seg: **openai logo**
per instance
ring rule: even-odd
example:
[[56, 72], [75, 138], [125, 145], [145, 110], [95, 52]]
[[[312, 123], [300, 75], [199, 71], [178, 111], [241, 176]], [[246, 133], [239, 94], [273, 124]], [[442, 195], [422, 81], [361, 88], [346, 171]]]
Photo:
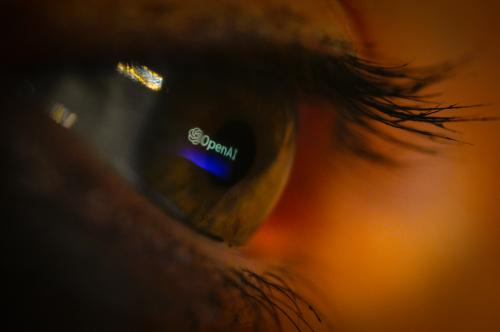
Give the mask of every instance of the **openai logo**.
[[208, 151], [214, 151], [217, 153], [234, 161], [238, 153], [238, 149], [230, 146], [229, 147], [219, 143], [211, 139], [208, 135], [204, 134], [203, 130], [197, 127], [194, 127], [188, 131], [188, 140], [194, 145], [200, 145]]
[[200, 128], [196, 127], [191, 129], [190, 129], [188, 133], [188, 139], [192, 144], [196, 145], [200, 144], [204, 135], [203, 131]]

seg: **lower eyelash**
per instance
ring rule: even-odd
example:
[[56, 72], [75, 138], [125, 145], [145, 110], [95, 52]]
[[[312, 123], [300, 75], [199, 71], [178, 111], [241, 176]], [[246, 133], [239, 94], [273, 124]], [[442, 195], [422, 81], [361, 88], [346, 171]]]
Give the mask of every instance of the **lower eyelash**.
[[[238, 290], [240, 296], [247, 304], [255, 317], [249, 324], [252, 330], [256, 331], [267, 330], [266, 329], [283, 331], [283, 320], [289, 323], [297, 331], [314, 331], [313, 324], [322, 323], [319, 313], [306, 299], [289, 286], [284, 277], [279, 276], [279, 272], [268, 272], [261, 274], [257, 273], [246, 268], [234, 268], [220, 272], [227, 286]], [[266, 325], [268, 321], [263, 316], [266, 315], [274, 322], [274, 329]]]

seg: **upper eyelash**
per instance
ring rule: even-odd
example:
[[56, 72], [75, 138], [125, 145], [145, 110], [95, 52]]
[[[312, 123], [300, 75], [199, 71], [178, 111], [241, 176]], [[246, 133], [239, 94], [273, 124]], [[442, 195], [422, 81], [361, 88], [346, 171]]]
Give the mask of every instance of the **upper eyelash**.
[[[346, 54], [327, 54], [306, 49], [299, 45], [278, 46], [255, 40], [252, 48], [244, 47], [233, 49], [229, 52], [214, 49], [203, 54], [201, 61], [188, 56], [178, 56], [174, 62], [181, 58], [181, 68], [193, 68], [195, 72], [205, 71], [221, 82], [241, 84], [271, 97], [281, 96], [299, 102], [301, 97], [316, 96], [331, 102], [344, 121], [337, 123], [336, 138], [343, 142], [342, 146], [362, 158], [393, 165], [396, 161], [373, 147], [367, 137], [368, 132], [399, 146], [424, 153], [433, 154], [437, 152], [436, 148], [412, 142], [390, 134], [375, 125], [379, 123], [438, 142], [460, 142], [446, 125], [456, 122], [496, 120], [490, 117], [465, 117], [458, 115], [441, 115], [445, 111], [456, 111], [461, 109], [477, 107], [483, 105], [468, 105], [442, 104], [432, 100], [437, 95], [425, 94], [426, 89], [451, 77], [457, 65], [447, 63], [429, 67], [415, 68], [406, 64], [398, 66], [385, 66], [353, 55], [346, 46]], [[431, 129], [421, 128], [418, 124], [429, 125]]]
[[[466, 117], [455, 115], [440, 115], [441, 112], [481, 106], [482, 105], [470, 105], [442, 104], [432, 101], [433, 95], [427, 95], [422, 92], [430, 86], [449, 78], [455, 66], [448, 64], [424, 68], [412, 68], [406, 64], [399, 66], [385, 66], [351, 55], [338, 57], [321, 57], [311, 60], [308, 66], [312, 79], [306, 80], [302, 87], [308, 93], [319, 95], [337, 105], [341, 116], [345, 121], [338, 125], [336, 135], [345, 143], [345, 147], [357, 155], [367, 159], [388, 164], [395, 164], [395, 160], [372, 147], [365, 138], [364, 133], [368, 132], [388, 141], [406, 148], [425, 153], [434, 154], [436, 149], [398, 138], [376, 127], [374, 123], [379, 123], [439, 142], [461, 142], [450, 135], [453, 131], [445, 126], [450, 123], [468, 121], [485, 121], [494, 119], [486, 117]], [[423, 129], [416, 126], [417, 122], [429, 125], [435, 129]], [[365, 130], [361, 133], [358, 128]]]

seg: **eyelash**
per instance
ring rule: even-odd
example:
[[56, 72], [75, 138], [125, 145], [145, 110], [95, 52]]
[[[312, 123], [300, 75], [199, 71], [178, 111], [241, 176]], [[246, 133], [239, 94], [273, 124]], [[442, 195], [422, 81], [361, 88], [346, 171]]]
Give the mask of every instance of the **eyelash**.
[[[263, 319], [264, 313], [271, 319], [274, 324], [273, 330], [283, 331], [283, 319], [289, 323], [296, 330], [300, 332], [304, 326], [305, 330], [314, 331], [313, 322], [321, 324], [323, 323], [318, 311], [303, 297], [295, 291], [285, 280], [290, 278], [281, 277], [283, 271], [268, 272], [260, 274], [246, 268], [235, 268], [231, 269], [221, 270], [219, 272], [227, 286], [237, 290], [241, 299], [244, 300], [254, 317], [248, 318], [253, 331], [267, 330], [262, 324], [267, 324], [268, 320]], [[246, 317], [241, 317], [239, 313], [234, 322], [239, 323]], [[244, 310], [244, 314], [248, 314], [249, 310]]]
[[[382, 130], [374, 124], [378, 123], [410, 133], [438, 143], [452, 142], [464, 143], [452, 137], [454, 131], [446, 127], [449, 123], [471, 121], [488, 121], [494, 119], [485, 117], [465, 117], [457, 115], [439, 115], [445, 111], [456, 111], [461, 109], [477, 107], [482, 105], [469, 105], [441, 104], [432, 100], [435, 95], [424, 94], [425, 89], [450, 77], [456, 66], [447, 63], [433, 67], [413, 68], [406, 64], [398, 66], [385, 66], [351, 55], [341, 57], [319, 58], [312, 62], [311, 70], [318, 79], [308, 82], [303, 86], [306, 92], [325, 98], [335, 105], [343, 120], [335, 128], [336, 138], [343, 143], [343, 148], [361, 158], [388, 165], [395, 165], [399, 162], [372, 147], [367, 137], [368, 133], [404, 148], [427, 154], [435, 154], [437, 149], [401, 139]], [[434, 129], [423, 129], [418, 127], [420, 123], [431, 127]]]
[[[300, 98], [317, 97], [330, 102], [342, 121], [336, 124], [334, 136], [341, 148], [361, 158], [388, 165], [394, 165], [399, 163], [373, 146], [368, 136], [371, 135], [404, 148], [427, 154], [437, 154], [437, 148], [411, 142], [390, 134], [376, 125], [380, 124], [401, 130], [436, 143], [464, 143], [453, 137], [454, 131], [446, 126], [455, 122], [495, 120], [487, 117], [465, 117], [458, 115], [440, 115], [444, 112], [473, 108], [483, 105], [466, 105], [442, 104], [433, 100], [437, 95], [425, 94], [426, 89], [451, 77], [458, 65], [448, 63], [427, 67], [412, 67], [407, 64], [396, 66], [386, 66], [356, 56], [349, 52], [344, 55], [330, 55], [315, 52], [299, 47], [278, 48], [257, 42], [253, 53], [245, 54], [245, 50], [235, 53], [209, 52], [200, 64], [192, 66], [198, 70], [206, 71], [223, 82], [241, 83], [265, 96], [286, 98], [299, 102]], [[192, 67], [182, 62], [188, 57], [183, 56], [181, 62], [181, 69]], [[431, 127], [426, 130], [421, 125]]]

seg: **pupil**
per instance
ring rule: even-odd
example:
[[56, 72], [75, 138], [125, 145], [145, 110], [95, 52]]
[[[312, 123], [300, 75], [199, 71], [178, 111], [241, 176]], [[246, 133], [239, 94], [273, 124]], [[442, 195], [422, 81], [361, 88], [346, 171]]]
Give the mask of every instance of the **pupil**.
[[229, 171], [227, 177], [215, 177], [215, 182], [220, 184], [229, 186], [233, 185], [242, 179], [248, 172], [254, 161], [256, 153], [256, 147], [254, 134], [252, 128], [246, 123], [238, 121], [226, 123], [214, 136], [214, 139], [222, 145], [233, 149], [232, 156], [225, 157], [229, 164]]

